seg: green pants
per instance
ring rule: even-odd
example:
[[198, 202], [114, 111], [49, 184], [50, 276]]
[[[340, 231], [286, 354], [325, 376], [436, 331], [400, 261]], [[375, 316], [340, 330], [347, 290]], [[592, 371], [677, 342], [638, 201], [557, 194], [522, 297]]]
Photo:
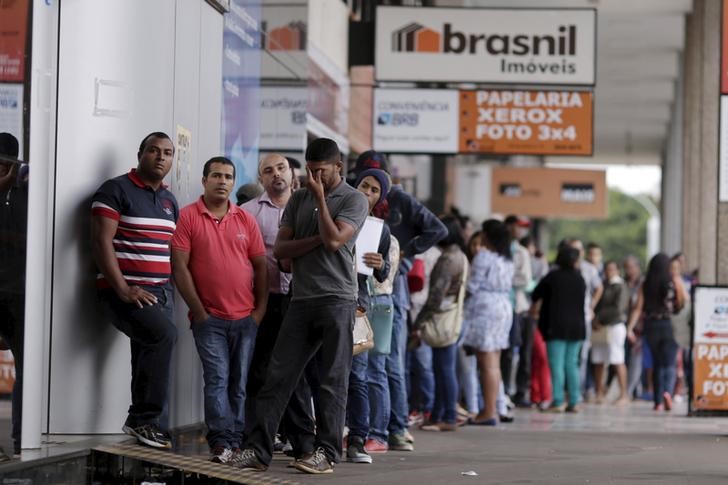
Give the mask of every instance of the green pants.
[[552, 378], [553, 392], [553, 405], [558, 406], [564, 404], [564, 382], [568, 393], [568, 406], [575, 406], [579, 400], [580, 386], [579, 369], [578, 362], [582, 341], [560, 340], [548, 340], [547, 345], [548, 359]]

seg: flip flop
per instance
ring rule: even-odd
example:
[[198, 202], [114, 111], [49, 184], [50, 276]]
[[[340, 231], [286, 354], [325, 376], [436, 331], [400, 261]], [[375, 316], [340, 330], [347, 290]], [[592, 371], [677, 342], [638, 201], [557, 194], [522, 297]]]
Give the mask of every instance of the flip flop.
[[497, 424], [497, 420], [492, 418], [490, 419], [479, 421], [477, 421], [473, 419], [469, 419], [468, 422], [469, 425], [482, 426], [496, 426]]

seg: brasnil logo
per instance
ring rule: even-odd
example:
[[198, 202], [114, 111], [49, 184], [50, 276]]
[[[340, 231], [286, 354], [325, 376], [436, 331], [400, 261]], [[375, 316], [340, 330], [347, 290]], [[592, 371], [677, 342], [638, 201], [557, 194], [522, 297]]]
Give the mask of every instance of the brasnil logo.
[[[511, 73], [531, 73], [576, 74], [576, 64], [568, 62], [566, 58], [577, 56], [577, 25], [559, 25], [555, 32], [539, 35], [520, 33], [468, 33], [455, 30], [451, 23], [445, 23], [439, 31], [413, 21], [392, 33], [392, 51], [404, 53], [421, 53], [503, 57], [500, 63], [501, 71]], [[536, 62], [532, 59], [526, 62], [509, 62], [505, 57], [512, 56], [520, 57], [533, 56], [562, 57], [561, 62], [543, 63]]]

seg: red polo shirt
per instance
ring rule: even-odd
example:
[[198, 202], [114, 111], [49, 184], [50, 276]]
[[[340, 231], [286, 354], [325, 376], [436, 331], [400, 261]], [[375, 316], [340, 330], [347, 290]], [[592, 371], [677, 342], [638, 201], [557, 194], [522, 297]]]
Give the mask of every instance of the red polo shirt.
[[249, 213], [230, 203], [228, 212], [220, 222], [206, 207], [201, 196], [198, 201], [187, 206], [182, 209], [171, 244], [173, 249], [190, 253], [189, 268], [198, 294], [206, 311], [218, 318], [229, 320], [237, 320], [248, 316], [255, 307], [253, 288], [254, 278], [253, 269], [250, 259], [258, 256], [265, 257], [265, 249], [261, 233], [255, 218]]

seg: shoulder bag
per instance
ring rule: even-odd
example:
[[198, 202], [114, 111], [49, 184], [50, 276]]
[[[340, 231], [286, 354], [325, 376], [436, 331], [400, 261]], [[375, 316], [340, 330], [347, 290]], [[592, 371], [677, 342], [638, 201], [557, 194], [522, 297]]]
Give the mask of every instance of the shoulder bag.
[[421, 334], [422, 340], [431, 347], [436, 348], [446, 347], [453, 344], [458, 340], [462, 328], [463, 312], [463, 305], [466, 289], [466, 283], [469, 267], [467, 259], [463, 254], [464, 263], [461, 281], [461, 284], [457, 298], [448, 308], [432, 312], [424, 318]]

